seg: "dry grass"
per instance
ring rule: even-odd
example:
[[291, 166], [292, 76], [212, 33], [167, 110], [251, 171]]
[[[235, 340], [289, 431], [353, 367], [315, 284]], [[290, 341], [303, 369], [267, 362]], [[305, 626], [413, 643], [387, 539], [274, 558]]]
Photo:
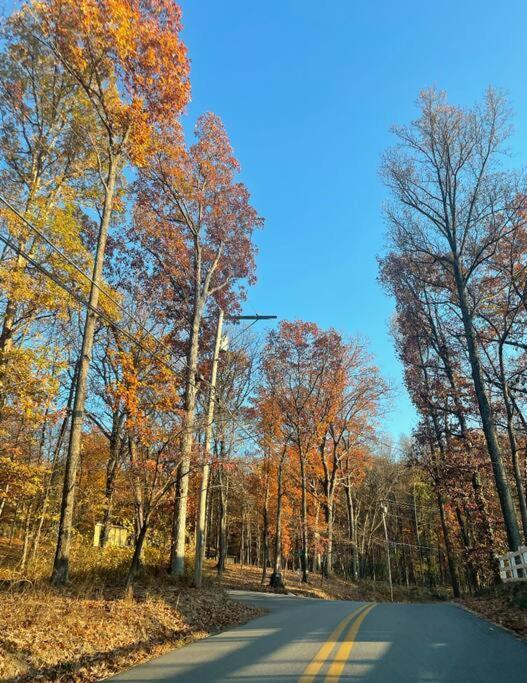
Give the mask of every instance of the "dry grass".
[[184, 580], [178, 583], [168, 578], [154, 551], [148, 552], [146, 567], [135, 587], [133, 597], [123, 597], [123, 581], [129, 560], [129, 551], [113, 549], [103, 551], [80, 546], [75, 549], [74, 566], [84, 569], [73, 574], [71, 584], [64, 590], [52, 589], [47, 581], [50, 567], [48, 557], [25, 573], [18, 572], [15, 562], [5, 562], [0, 569], [0, 681], [98, 681], [133, 665], [228, 627], [245, 622], [262, 612], [230, 600], [218, 585], [209, 585], [199, 590], [189, 587]]
[[[363, 581], [355, 583], [335, 577], [327, 579], [318, 574], [310, 575], [308, 584], [302, 583], [299, 573], [289, 571], [283, 575], [287, 590], [296, 595], [314, 598], [334, 600], [374, 601], [381, 602], [390, 600], [389, 585], [383, 582]], [[226, 569], [220, 582], [215, 576], [213, 565], [209, 563], [208, 568], [209, 579], [224, 587], [266, 592], [276, 592], [268, 586], [268, 579], [264, 585], [261, 584], [261, 569], [249, 566], [227, 565]], [[394, 600], [400, 602], [417, 602], [449, 599], [450, 595], [446, 589], [442, 588], [431, 590], [424, 587], [410, 587], [394, 585]]]

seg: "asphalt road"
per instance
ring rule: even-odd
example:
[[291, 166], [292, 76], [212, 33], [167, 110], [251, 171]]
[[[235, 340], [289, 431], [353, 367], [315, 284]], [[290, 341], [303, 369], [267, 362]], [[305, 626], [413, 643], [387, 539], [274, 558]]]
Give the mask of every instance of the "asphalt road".
[[365, 681], [372, 683], [450, 682], [455, 683], [496, 682], [520, 683], [527, 680], [527, 645], [506, 632], [452, 604], [382, 604], [329, 601], [233, 591], [232, 597], [266, 608], [269, 612], [245, 625], [202, 640], [127, 671], [112, 679], [118, 681], [172, 681], [179, 683], [237, 682], [244, 683]]

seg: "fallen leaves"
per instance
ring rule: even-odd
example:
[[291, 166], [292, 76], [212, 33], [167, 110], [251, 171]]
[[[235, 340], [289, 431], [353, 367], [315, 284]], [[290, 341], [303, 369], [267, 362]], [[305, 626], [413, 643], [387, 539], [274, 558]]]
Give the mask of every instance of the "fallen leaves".
[[97, 681], [125, 668], [233, 625], [243, 623], [258, 615], [260, 611], [230, 600], [223, 591], [216, 588], [193, 589], [161, 586], [153, 589], [149, 585], [148, 590], [139, 588], [134, 599], [123, 599], [107, 596], [95, 599], [69, 595], [44, 588], [29, 589], [20, 593], [6, 592], [0, 594], [0, 622], [4, 625], [0, 637], [0, 679], [16, 681], [58, 680], [79, 681]]
[[523, 584], [505, 584], [486, 594], [478, 597], [468, 596], [458, 601], [470, 610], [477, 613], [491, 621], [515, 632], [523, 638], [527, 640], [527, 587]]

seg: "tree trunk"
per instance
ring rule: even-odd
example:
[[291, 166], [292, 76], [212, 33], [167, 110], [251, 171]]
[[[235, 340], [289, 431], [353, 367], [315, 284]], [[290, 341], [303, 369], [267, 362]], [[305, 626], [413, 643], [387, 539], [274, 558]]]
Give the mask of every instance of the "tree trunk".
[[249, 516], [247, 527], [247, 533], [246, 556], [246, 562], [248, 565], [252, 565], [252, 528], [251, 519]]
[[324, 566], [324, 575], [327, 579], [331, 576], [333, 569], [333, 523], [334, 519], [333, 502], [333, 497], [330, 495], [327, 500], [326, 511], [325, 509], [327, 528], [327, 537], [326, 560]]
[[501, 452], [492, 415], [489, 401], [484, 384], [482, 368], [477, 347], [475, 332], [466, 294], [466, 289], [457, 256], [454, 256], [454, 274], [465, 334], [472, 377], [487, 447], [490, 458], [506, 531], [509, 549], [514, 552], [520, 546], [521, 542], [514, 506], [507, 480]]
[[111, 219], [119, 158], [111, 158], [106, 185], [104, 204], [92, 276], [89, 298], [89, 307], [86, 313], [85, 323], [80, 356], [71, 424], [69, 444], [66, 460], [57, 544], [51, 580], [54, 585], [62, 585], [68, 581], [72, 526], [75, 498], [76, 479], [80, 456], [83, 422], [88, 380], [88, 372], [90, 364], [97, 316], [96, 311], [99, 299], [99, 287], [102, 282], [102, 275], [108, 231]]
[[122, 419], [118, 416], [114, 415], [110, 445], [110, 456], [107, 463], [103, 509], [103, 515], [100, 539], [100, 545], [103, 549], [107, 544], [109, 535], [109, 529], [112, 517], [112, 509], [114, 488], [123, 446], [122, 438], [120, 433], [122, 424]]
[[444, 502], [438, 486], [436, 486], [436, 492], [438, 507], [440, 515], [441, 525], [444, 539], [451, 582], [454, 597], [458, 598], [461, 594], [457, 566], [452, 545], [450, 534], [446, 521], [444, 509]]
[[299, 456], [300, 460], [301, 480], [301, 548], [300, 553], [302, 576], [302, 582], [307, 584], [308, 580], [307, 554], [308, 550], [308, 538], [307, 515], [307, 487], [304, 457], [300, 452]]
[[239, 551], [239, 563], [242, 568], [244, 564], [245, 542], [245, 514], [244, 505], [242, 501], [241, 520], [240, 546]]
[[499, 563], [495, 548], [496, 548], [494, 530], [490, 520], [485, 497], [479, 474], [477, 471], [474, 471], [472, 477], [472, 484], [477, 507], [483, 521], [485, 539], [488, 550], [489, 561], [493, 575], [494, 583], [499, 584], [501, 580], [499, 570]]
[[507, 430], [509, 441], [511, 456], [513, 475], [515, 483], [521, 518], [522, 522], [523, 538], [527, 543], [527, 504], [518, 457], [518, 452], [516, 436], [513, 423], [513, 408], [509, 396], [509, 391], [505, 373], [505, 368], [503, 354], [503, 344], [500, 339], [499, 349], [498, 352], [499, 358], [500, 380], [507, 421]]
[[461, 509], [456, 504], [456, 515], [464, 548], [465, 548], [465, 554], [468, 555], [467, 560], [467, 565], [466, 570], [469, 586], [472, 593], [479, 588], [479, 579], [477, 569], [474, 565], [474, 562], [471, 556], [472, 546], [467, 528], [466, 522], [463, 516]]
[[[5, 311], [3, 318], [2, 330], [0, 334], [0, 421], [2, 421], [7, 395], [6, 394], [5, 381], [7, 374], [9, 356], [13, 343], [13, 335], [17, 305], [15, 300], [11, 298], [7, 300]], [[24, 258], [18, 254], [14, 269], [16, 274], [23, 270], [25, 262]]]
[[183, 576], [185, 570], [186, 530], [191, 457], [194, 440], [196, 403], [197, 395], [197, 368], [199, 348], [199, 335], [202, 309], [200, 300], [195, 301], [188, 359], [185, 404], [185, 414], [182, 441], [182, 447], [180, 471], [178, 509], [174, 543], [174, 553], [171, 559], [170, 572], [177, 576]]
[[213, 539], [216, 539], [217, 535], [217, 521], [215, 516], [218, 509], [215, 502], [217, 487], [217, 475], [216, 477], [212, 471], [211, 476], [212, 485], [209, 485], [209, 499], [207, 509], [208, 510], [206, 526], [205, 553], [206, 557], [217, 559], [217, 552], [218, 546], [215, 540], [214, 553], [213, 550]]
[[22, 555], [20, 563], [20, 570], [23, 571], [26, 566], [30, 544], [32, 512], [32, 506], [30, 502], [27, 509], [24, 525], [24, 537]]
[[419, 557], [420, 561], [420, 567], [421, 579], [423, 575], [423, 556], [422, 547], [420, 542], [419, 525], [416, 496], [415, 482], [413, 485], [412, 499], [413, 501], [413, 515], [414, 529], [416, 541], [418, 548]]
[[211, 373], [209, 397], [205, 430], [203, 470], [200, 493], [196, 542], [194, 577], [194, 586], [201, 587], [204, 557], [207, 511], [208, 491], [210, 471], [210, 452], [212, 441], [213, 426], [216, 398], [216, 384], [220, 350], [221, 346], [223, 322], [223, 310], [219, 310]]
[[[134, 542], [136, 545], [141, 534], [141, 530], [145, 524], [146, 514], [146, 507], [141, 482], [138, 477], [134, 474], [133, 470], [137, 465], [137, 445], [133, 437], [128, 437], [128, 445], [130, 457], [130, 462], [132, 470], [132, 482], [134, 501]], [[143, 558], [142, 552], [143, 548], [143, 542], [141, 542], [137, 559], [138, 566], [142, 564]]]
[[269, 487], [269, 472], [267, 475], [264, 498], [262, 513], [263, 520], [262, 539], [262, 570], [261, 585], [265, 583], [267, 576], [267, 566], [269, 559], [269, 494], [270, 496]]
[[10, 487], [9, 483], [7, 483], [2, 494], [2, 497], [0, 501], [0, 517], [1, 519], [9, 491]]
[[[444, 512], [444, 502], [441, 490], [440, 478], [437, 465], [436, 454], [434, 446], [430, 444], [434, 474], [435, 486], [437, 500], [445, 546], [447, 553], [451, 581], [454, 597], [460, 597], [460, 589], [457, 565]], [[441, 462], [444, 462], [446, 457], [445, 452], [445, 448], [438, 422], [437, 416], [434, 411], [431, 411], [431, 418], [441, 458]]]
[[143, 548], [148, 526], [148, 519], [149, 515], [145, 515], [135, 541], [134, 548], [134, 552], [125, 583], [126, 589], [133, 585], [134, 580], [142, 565]]
[[359, 577], [359, 560], [357, 540], [357, 535], [355, 515], [354, 505], [351, 490], [351, 484], [346, 484], [345, 488], [347, 509], [348, 513], [348, 535], [351, 546], [351, 576], [354, 581], [358, 581]]
[[[15, 299], [9, 297], [6, 304], [0, 336], [0, 423], [3, 418], [3, 414], [7, 397], [6, 393], [5, 382], [7, 376], [9, 360], [9, 355], [13, 347], [13, 339], [18, 306]], [[14, 268], [14, 276], [19, 276], [24, 272], [27, 262], [21, 254], [18, 254], [16, 260]], [[26, 204], [26, 216], [32, 200], [29, 198]], [[24, 244], [21, 239], [18, 244], [19, 248], [23, 248]], [[32, 196], [37, 188], [33, 188], [31, 194]]]
[[[479, 481], [479, 474], [475, 468], [471, 479], [477, 506], [482, 519], [484, 534], [489, 551], [489, 556], [494, 577], [496, 582], [500, 580], [498, 560], [494, 551], [494, 534], [490, 520], [487, 507]], [[465, 445], [465, 449], [467, 457], [467, 462], [471, 461], [470, 443], [469, 434], [467, 430], [466, 421], [461, 402], [457, 385], [447, 349], [446, 343], [443, 338], [438, 338], [442, 352], [441, 356], [449, 382], [453, 392], [456, 416], [459, 424], [463, 441]]]
[[[219, 491], [220, 512], [219, 519], [219, 546], [217, 570], [220, 577], [225, 569], [225, 565], [227, 553], [227, 545], [228, 541], [227, 536], [227, 515], [228, 493], [228, 479], [224, 470], [220, 466], [219, 475], [220, 486]], [[223, 441], [220, 448], [223, 453], [224, 448]]]
[[322, 568], [322, 563], [320, 549], [320, 540], [319, 523], [320, 505], [315, 501], [315, 511], [313, 533], [313, 552], [311, 566], [311, 572], [320, 572]]

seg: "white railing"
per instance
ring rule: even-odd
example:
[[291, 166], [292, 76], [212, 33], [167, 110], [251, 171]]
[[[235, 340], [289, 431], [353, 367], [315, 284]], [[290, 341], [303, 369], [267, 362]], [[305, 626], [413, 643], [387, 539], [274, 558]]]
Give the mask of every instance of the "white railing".
[[499, 557], [500, 575], [503, 582], [526, 581], [527, 579], [527, 546], [520, 546], [516, 552], [509, 552], [504, 555]]

